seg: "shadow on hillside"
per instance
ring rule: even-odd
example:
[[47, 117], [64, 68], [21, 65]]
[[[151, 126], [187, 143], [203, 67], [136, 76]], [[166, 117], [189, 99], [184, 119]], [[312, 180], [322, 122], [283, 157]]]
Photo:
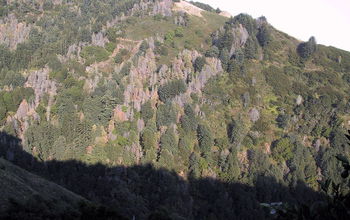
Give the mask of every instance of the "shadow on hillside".
[[34, 173], [58, 184], [92, 201], [112, 207], [120, 214], [131, 219], [176, 219], [268, 219], [272, 217], [259, 203], [283, 202], [305, 204], [309, 205], [316, 201], [325, 199], [324, 195], [314, 191], [302, 183], [291, 189], [278, 183], [273, 177], [259, 176], [254, 187], [249, 186], [239, 183], [227, 183], [207, 178], [185, 180], [174, 172], [163, 169], [156, 169], [150, 165], [126, 167], [121, 166], [115, 167], [107, 167], [101, 164], [87, 165], [75, 160], [65, 161], [54, 161], [40, 162], [28, 153], [22, 150], [21, 141], [17, 138], [4, 133], [0, 133], [0, 155], [23, 169]]

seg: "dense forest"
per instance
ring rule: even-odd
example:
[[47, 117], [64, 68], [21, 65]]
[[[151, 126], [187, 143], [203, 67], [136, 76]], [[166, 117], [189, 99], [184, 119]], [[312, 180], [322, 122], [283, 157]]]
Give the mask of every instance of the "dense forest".
[[[84, 204], [67, 218], [81, 218], [85, 215], [132, 219], [244, 219], [269, 218], [300, 219], [346, 219], [346, 201], [344, 195], [349, 195], [348, 161], [350, 154], [348, 140], [345, 134], [350, 124], [350, 52], [317, 44], [316, 38], [312, 36], [305, 43], [275, 29], [264, 17], [254, 18], [246, 14], [231, 16], [206, 4], [171, 0], [0, 0], [0, 155], [17, 166], [60, 185], [98, 205]], [[28, 201], [17, 201], [17, 211]], [[88, 206], [94, 211], [86, 212]]]

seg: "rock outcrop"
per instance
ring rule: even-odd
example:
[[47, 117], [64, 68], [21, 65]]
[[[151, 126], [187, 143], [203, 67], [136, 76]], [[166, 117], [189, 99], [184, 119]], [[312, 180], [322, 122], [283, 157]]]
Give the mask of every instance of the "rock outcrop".
[[172, 0], [157, 0], [154, 4], [153, 9], [153, 15], [160, 14], [164, 16], [172, 16], [172, 8], [173, 4]]
[[223, 71], [221, 63], [221, 61], [216, 58], [206, 58], [207, 62], [207, 64], [205, 65], [200, 73], [192, 79], [188, 86], [189, 88], [190, 93], [201, 93], [202, 88], [203, 88], [208, 80], [212, 77], [218, 74]]
[[31, 28], [30, 25], [25, 24], [27, 23], [19, 22], [17, 19], [14, 14], [10, 14], [9, 16], [1, 20], [0, 21], [0, 44], [4, 45], [12, 50], [16, 49], [18, 44], [23, 42], [28, 39]]
[[253, 108], [248, 112], [250, 120], [253, 122], [254, 122], [258, 121], [260, 117], [260, 113], [258, 109], [257, 108]]
[[233, 41], [230, 52], [230, 56], [234, 55], [237, 49], [240, 48], [245, 45], [246, 42], [249, 36], [248, 32], [240, 23], [238, 26], [232, 29], [233, 39]]
[[50, 68], [46, 67], [45, 68], [38, 70], [36, 70], [29, 72], [27, 82], [26, 80], [25, 87], [29, 87], [33, 88], [35, 95], [34, 104], [36, 108], [45, 94], [49, 94], [49, 100], [47, 112], [48, 112], [48, 118], [49, 118], [51, 103], [52, 105], [54, 97], [57, 93], [57, 89], [56, 84], [55, 82], [50, 80], [49, 77]]
[[93, 33], [92, 38], [92, 45], [103, 47], [106, 46], [104, 45], [110, 41], [106, 38], [108, 37], [105, 37], [103, 33], [99, 32], [97, 33]]
[[199, 8], [196, 6], [188, 2], [180, 0], [182, 1], [178, 2], [175, 2], [173, 11], [178, 11], [185, 12], [191, 15], [196, 15], [194, 16], [202, 17], [202, 16], [201, 12], [204, 11], [203, 9]]
[[21, 103], [15, 115], [10, 119], [12, 124], [14, 125], [14, 128], [19, 137], [23, 140], [24, 138], [24, 134], [29, 127], [29, 122], [31, 118], [35, 121], [40, 120], [40, 116], [36, 113], [34, 103], [30, 103], [30, 104], [24, 99]]

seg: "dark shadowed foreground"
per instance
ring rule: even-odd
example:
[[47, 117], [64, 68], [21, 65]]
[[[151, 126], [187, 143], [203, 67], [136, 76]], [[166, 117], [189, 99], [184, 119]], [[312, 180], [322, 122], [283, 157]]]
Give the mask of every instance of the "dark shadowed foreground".
[[[208, 178], [197, 179], [189, 177], [185, 180], [174, 172], [163, 169], [156, 169], [150, 165], [127, 167], [120, 166], [116, 167], [108, 167], [101, 164], [87, 165], [75, 160], [65, 161], [52, 161], [40, 162], [28, 153], [22, 150], [20, 140], [5, 133], [0, 133], [0, 155], [14, 164], [28, 171], [55, 183], [91, 201], [91, 203], [82, 198], [77, 211], [73, 212], [71, 207], [65, 207], [66, 211], [70, 210], [73, 214], [64, 218], [68, 219], [81, 218], [87, 218], [100, 215], [101, 218], [119, 219], [123, 217], [130, 219], [176, 219], [269, 219], [277, 217], [271, 214], [271, 210], [260, 204], [265, 202], [265, 206], [274, 202], [280, 202], [284, 205], [310, 206], [318, 201], [326, 201], [326, 196], [309, 188], [305, 184], [300, 182], [293, 188], [289, 188], [276, 182], [274, 178], [262, 174], [256, 179], [254, 187], [235, 182], [228, 183]], [[9, 203], [16, 205], [12, 209], [2, 210], [2, 217], [16, 210], [16, 214], [23, 212], [28, 218], [37, 219], [45, 218], [58, 219], [62, 218], [55, 206], [55, 201], [49, 201], [34, 193], [30, 198], [8, 197]], [[322, 219], [327, 217], [327, 213], [320, 206], [314, 205], [319, 214], [311, 216], [315, 219]], [[6, 168], [3, 167], [0, 172], [6, 172]], [[87, 209], [91, 212], [86, 215]], [[32, 216], [27, 214], [32, 212]]]

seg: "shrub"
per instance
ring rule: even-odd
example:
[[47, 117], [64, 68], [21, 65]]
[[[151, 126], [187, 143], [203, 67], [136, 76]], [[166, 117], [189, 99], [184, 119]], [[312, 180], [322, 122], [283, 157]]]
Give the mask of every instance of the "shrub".
[[267, 83], [272, 87], [275, 94], [283, 97], [284, 96], [285, 96], [292, 90], [291, 83], [288, 77], [284, 74], [282, 70], [277, 68], [277, 67], [272, 66], [267, 69], [263, 71], [264, 74], [266, 78]]
[[106, 50], [111, 53], [115, 50], [116, 46], [115, 43], [109, 42], [105, 45]]
[[129, 61], [128, 63], [124, 63], [124, 64], [121, 70], [120, 71], [120, 75], [125, 76], [129, 75], [131, 67], [131, 63]]
[[139, 49], [140, 52], [145, 53], [146, 51], [149, 47], [149, 46], [148, 42], [144, 40], [143, 42], [142, 40], [142, 42]]
[[106, 35], [107, 37], [110, 42], [116, 42], [117, 34], [117, 29], [115, 28], [109, 28], [108, 30], [107, 28]]
[[121, 49], [115, 57], [115, 59], [114, 57], [115, 63], [119, 64], [123, 62], [125, 59], [125, 58], [128, 54], [128, 50], [123, 48], [124, 49]]
[[175, 36], [174, 32], [171, 31], [169, 32], [165, 35], [164, 39], [167, 44], [170, 44], [174, 42], [174, 38]]
[[156, 41], [155, 44], [155, 53], [163, 56], [167, 56], [168, 54], [168, 48], [164, 45], [158, 41]]
[[123, 62], [123, 57], [119, 52], [115, 57], [114, 59], [115, 63], [120, 64]]
[[175, 30], [175, 37], [180, 37], [180, 38], [184, 36], [184, 32], [183, 34], [184, 31], [182, 27], [177, 27]]

